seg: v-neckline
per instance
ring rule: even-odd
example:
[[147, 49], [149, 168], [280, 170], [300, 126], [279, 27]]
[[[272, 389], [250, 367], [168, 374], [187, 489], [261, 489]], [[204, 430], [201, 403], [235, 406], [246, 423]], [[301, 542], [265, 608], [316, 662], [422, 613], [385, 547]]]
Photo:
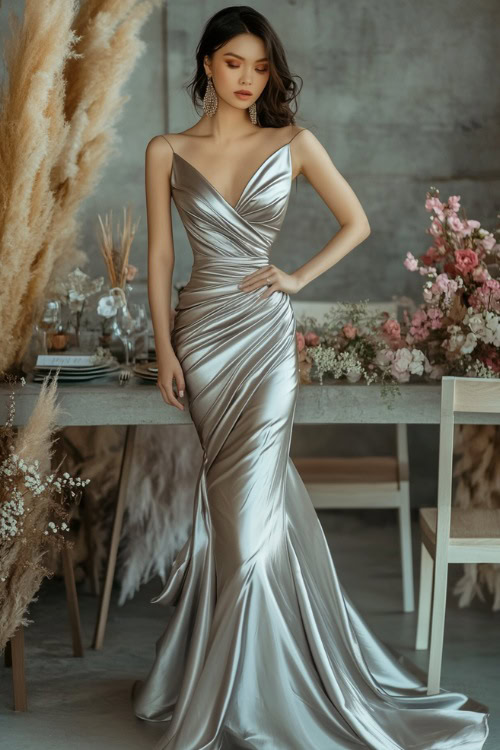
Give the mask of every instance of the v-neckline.
[[283, 149], [290, 145], [291, 141], [289, 141], [273, 151], [257, 168], [251, 176], [244, 187], [234, 207], [198, 169], [178, 153], [174, 151], [173, 156], [180, 159], [199, 175], [202, 179], [221, 199], [232, 211], [238, 213], [238, 208], [249, 186], [271, 158]]

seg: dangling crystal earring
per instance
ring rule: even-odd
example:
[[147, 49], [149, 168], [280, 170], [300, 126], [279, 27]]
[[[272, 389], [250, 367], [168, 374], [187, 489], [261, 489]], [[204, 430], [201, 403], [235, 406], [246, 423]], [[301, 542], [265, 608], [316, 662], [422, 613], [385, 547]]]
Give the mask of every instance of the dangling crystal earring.
[[215, 87], [213, 86], [212, 77], [208, 77], [208, 80], [205, 93], [203, 99], [203, 109], [205, 113], [208, 117], [213, 117], [217, 109], [218, 102], [218, 98], [216, 94]]
[[257, 111], [256, 104], [254, 101], [249, 107], [248, 109], [251, 121], [255, 126], [257, 123]]

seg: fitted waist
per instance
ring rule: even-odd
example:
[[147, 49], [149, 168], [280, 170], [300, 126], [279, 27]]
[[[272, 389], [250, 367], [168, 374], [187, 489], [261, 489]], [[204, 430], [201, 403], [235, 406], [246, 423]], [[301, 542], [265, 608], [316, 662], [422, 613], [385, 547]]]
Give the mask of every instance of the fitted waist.
[[269, 265], [269, 258], [266, 256], [257, 257], [227, 256], [219, 255], [215, 257], [195, 257], [191, 272], [208, 270], [209, 271], [217, 271], [226, 268], [232, 268], [236, 269], [243, 268], [257, 268]]
[[187, 286], [192, 290], [215, 286], [236, 286], [241, 279], [260, 269], [269, 266], [269, 259], [263, 258], [229, 258], [224, 258], [195, 260], [191, 270], [191, 275]]

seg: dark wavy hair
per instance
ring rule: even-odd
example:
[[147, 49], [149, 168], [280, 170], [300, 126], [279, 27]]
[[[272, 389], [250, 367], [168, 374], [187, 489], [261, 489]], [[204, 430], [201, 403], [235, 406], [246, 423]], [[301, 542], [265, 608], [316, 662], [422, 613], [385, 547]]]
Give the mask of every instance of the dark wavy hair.
[[[303, 79], [297, 75], [291, 76], [283, 46], [272, 26], [264, 16], [249, 6], [230, 6], [219, 11], [207, 21], [196, 50], [196, 73], [186, 87], [190, 93], [195, 108], [199, 113], [199, 108], [202, 104], [208, 81], [203, 64], [205, 56], [211, 57], [214, 52], [235, 36], [244, 33], [250, 33], [263, 40], [269, 62], [270, 76], [262, 93], [256, 102], [258, 124], [262, 127], [282, 127], [295, 122], [295, 114], [297, 110], [297, 97], [303, 85]], [[301, 83], [299, 88], [293, 78], [299, 78]]]

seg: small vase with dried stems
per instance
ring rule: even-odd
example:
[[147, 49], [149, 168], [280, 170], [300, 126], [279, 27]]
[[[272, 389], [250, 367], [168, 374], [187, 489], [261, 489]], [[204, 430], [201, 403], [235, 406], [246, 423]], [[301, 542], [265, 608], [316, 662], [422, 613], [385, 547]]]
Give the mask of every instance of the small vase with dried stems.
[[116, 242], [113, 233], [112, 210], [105, 214], [104, 222], [98, 213], [100, 228], [97, 233], [99, 245], [107, 270], [111, 290], [117, 288], [125, 290], [127, 281], [131, 280], [135, 274], [136, 268], [129, 263], [131, 246], [140, 222], [140, 216], [136, 223], [132, 224], [131, 211], [129, 206], [123, 208], [123, 227], [118, 222], [116, 229], [118, 238]]

